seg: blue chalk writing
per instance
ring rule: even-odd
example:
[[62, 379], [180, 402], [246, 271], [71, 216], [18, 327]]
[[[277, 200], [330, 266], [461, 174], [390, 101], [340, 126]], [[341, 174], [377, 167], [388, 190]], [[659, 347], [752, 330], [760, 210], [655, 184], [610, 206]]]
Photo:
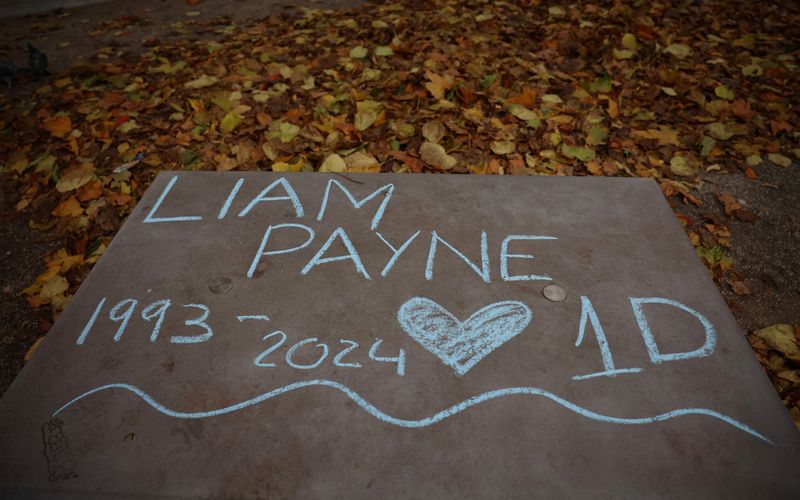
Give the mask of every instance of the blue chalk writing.
[[265, 362], [263, 361], [266, 357], [277, 349], [284, 344], [287, 339], [287, 334], [282, 331], [275, 331], [264, 336], [261, 340], [266, 340], [274, 336], [280, 336], [280, 340], [262, 353], [254, 359], [254, 365], [262, 367], [274, 367], [277, 366], [273, 363]]
[[380, 356], [376, 353], [382, 343], [382, 339], [377, 339], [371, 347], [368, 353], [368, 357], [373, 360], [377, 361], [397, 364], [397, 374], [404, 377], [406, 360], [405, 350], [401, 348], [397, 357], [388, 357]]
[[437, 303], [424, 297], [414, 297], [403, 304], [398, 310], [397, 319], [404, 331], [422, 346], [441, 360], [444, 364], [453, 368], [458, 376], [464, 375], [483, 358], [503, 344], [523, 331], [532, 320], [532, 313], [528, 305], [515, 301], [505, 301], [494, 303], [484, 307], [471, 315], [466, 321], [462, 322]]
[[[321, 264], [345, 260], [351, 260], [357, 271], [363, 275], [368, 280], [372, 279], [364, 267], [359, 255], [346, 233], [342, 227], [338, 227], [332, 232], [330, 236], [320, 249], [301, 271], [301, 275], [306, 275], [314, 267]], [[341, 239], [348, 251], [348, 255], [331, 257], [322, 257], [328, 250], [332, 243], [337, 237]]]
[[500, 268], [501, 278], [505, 281], [524, 281], [551, 280], [550, 276], [545, 274], [539, 275], [534, 274], [528, 275], [509, 275], [508, 270], [508, 259], [512, 258], [523, 259], [533, 259], [535, 256], [528, 254], [508, 254], [508, 246], [511, 241], [520, 240], [555, 240], [558, 238], [550, 236], [528, 235], [508, 235], [503, 241], [501, 245], [500, 262]]
[[[119, 342], [124, 332], [138, 302], [137, 300], [128, 298], [121, 301], [114, 306], [109, 313], [109, 318], [114, 321], [121, 321], [120, 325], [117, 330], [113, 338], [114, 342]], [[118, 316], [118, 314], [122, 308], [127, 306], [125, 312]]]
[[221, 220], [226, 216], [229, 210], [231, 205], [238, 193], [241, 187], [244, 182], [244, 178], [237, 179], [237, 181], [228, 196], [220, 210], [218, 214], [217, 218]]
[[168, 298], [163, 300], [160, 300], [153, 303], [144, 308], [141, 314], [142, 318], [147, 321], [157, 318], [156, 322], [150, 336], [150, 341], [154, 343], [158, 337], [167, 309], [171, 306], [171, 302]]
[[189, 308], [199, 308], [202, 312], [198, 318], [187, 320], [183, 323], [187, 326], [196, 326], [201, 327], [204, 331], [204, 333], [200, 335], [190, 336], [173, 336], [169, 339], [171, 343], [184, 344], [189, 344], [205, 342], [213, 335], [212, 329], [205, 322], [209, 314], [209, 308], [202, 304], [187, 304], [182, 307]]
[[150, 395], [136, 386], [123, 383], [108, 384], [86, 391], [68, 402], [54, 412], [54, 417], [86, 397], [105, 391], [119, 389], [127, 391], [137, 396], [157, 411], [166, 416], [185, 419], [200, 419], [233, 413], [259, 404], [273, 398], [294, 391], [316, 386], [332, 388], [341, 392], [374, 418], [388, 424], [406, 428], [424, 428], [440, 422], [472, 407], [497, 398], [517, 395], [538, 396], [545, 398], [571, 411], [588, 419], [605, 423], [624, 425], [642, 425], [665, 421], [687, 415], [703, 415], [722, 421], [773, 446], [774, 444], [770, 439], [747, 425], [729, 416], [708, 408], [680, 408], [649, 417], [629, 418], [605, 415], [580, 406], [541, 388], [535, 387], [511, 387], [489, 391], [476, 395], [427, 417], [418, 419], [403, 419], [389, 415], [367, 401], [359, 394], [345, 385], [330, 380], [318, 379], [292, 383], [266, 392], [238, 403], [207, 411], [185, 412], [171, 409], [158, 402]]
[[257, 320], [268, 321], [270, 320], [268, 316], [264, 315], [240, 315], [236, 317], [239, 322], [242, 322], [246, 320]]
[[[710, 321], [703, 315], [697, 311], [679, 302], [670, 299], [654, 297], [638, 298], [631, 297], [630, 302], [649, 354], [651, 361], [656, 364], [666, 361], [681, 360], [710, 356], [713, 352], [716, 344], [716, 330]], [[643, 304], [664, 304], [676, 307], [690, 314], [699, 320], [705, 331], [705, 342], [701, 347], [695, 350], [686, 352], [661, 354], [642, 308]]]
[[[259, 203], [269, 201], [290, 201], [295, 211], [296, 217], [304, 217], [304, 211], [301, 203], [296, 193], [289, 182], [285, 178], [281, 177], [270, 184], [255, 197], [238, 215], [238, 217], [244, 217]], [[265, 196], [279, 185], [284, 188], [287, 196]]]
[[99, 302], [96, 308], [76, 341], [76, 345], [82, 345], [84, 342], [96, 321], [102, 308], [107, 300], [106, 298], [102, 298]]
[[323, 350], [317, 361], [311, 364], [300, 364], [296, 363], [291, 359], [296, 351], [305, 345], [318, 341], [318, 338], [308, 338], [294, 344], [287, 352], [285, 358], [288, 365], [297, 369], [312, 369], [320, 366], [327, 356], [329, 352], [329, 349], [327, 345], [323, 343], [316, 344], [317, 347]]
[[432, 231], [432, 235], [425, 272], [425, 276], [426, 280], [431, 280], [433, 275], [433, 266], [438, 242], [442, 243], [468, 264], [481, 278], [485, 283], [490, 283], [490, 271], [488, 253], [488, 246], [487, 233], [482, 230], [481, 237], [481, 268], [479, 268], [468, 258], [457, 249], [441, 238], [436, 231]]
[[145, 223], [167, 222], [188, 221], [201, 220], [202, 216], [189, 216], [167, 217], [155, 217], [154, 215], [161, 206], [164, 201], [178, 179], [179, 175], [174, 175], [169, 181], [160, 195], [155, 204], [142, 222]]
[[378, 209], [373, 217], [371, 224], [371, 230], [375, 230], [378, 226], [388, 203], [393, 193], [395, 188], [393, 184], [387, 184], [378, 189], [365, 198], [358, 202], [350, 191], [336, 179], [329, 179], [317, 217], [317, 221], [322, 221], [325, 213], [332, 186], [336, 185], [347, 197], [350, 202], [356, 209], [360, 209], [362, 206], [382, 193], [384, 193], [384, 197], [380, 204]]
[[334, 366], [346, 367], [359, 368], [363, 365], [357, 362], [350, 363], [346, 363], [342, 361], [346, 355], [358, 347], [360, 345], [356, 342], [351, 340], [344, 339], [340, 339], [340, 343], [348, 345], [345, 349], [341, 351], [334, 357], [333, 362]]
[[[292, 223], [283, 223], [285, 224], [271, 225], [268, 227], [263, 236], [258, 249], [248, 270], [247, 277], [252, 278], [259, 263], [262, 257], [270, 255], [275, 255], [293, 252], [304, 248], [310, 244], [315, 237], [315, 233], [313, 229], [305, 225]], [[281, 228], [296, 228], [304, 230], [308, 233], [308, 237], [305, 242], [300, 245], [286, 249], [268, 251], [264, 251], [271, 235], [273, 231]]]
[[377, 237], [392, 250], [393, 254], [391, 258], [381, 272], [381, 276], [385, 277], [391, 269], [400, 256], [407, 248], [415, 238], [422, 232], [419, 230], [410, 237], [397, 249], [383, 237], [380, 233], [376, 232]]
[[616, 369], [608, 342], [596, 312], [589, 298], [585, 296], [581, 296], [581, 314], [578, 337], [575, 342], [576, 347], [580, 346], [584, 338], [588, 319], [591, 323], [592, 328], [595, 334], [605, 370], [601, 372], [573, 376], [573, 380], [579, 380], [603, 376], [607, 376], [614, 377], [619, 374], [634, 373], [642, 372], [642, 368]]

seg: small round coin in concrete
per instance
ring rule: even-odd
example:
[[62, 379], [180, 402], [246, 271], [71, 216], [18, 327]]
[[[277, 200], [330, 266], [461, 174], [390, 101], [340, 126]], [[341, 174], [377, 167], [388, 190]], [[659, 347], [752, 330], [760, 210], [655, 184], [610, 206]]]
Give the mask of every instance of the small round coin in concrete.
[[211, 279], [208, 283], [208, 287], [211, 292], [217, 294], [224, 294], [228, 292], [232, 287], [233, 281], [229, 278], [224, 276]]
[[567, 295], [566, 290], [562, 286], [555, 284], [548, 284], [543, 288], [542, 292], [545, 297], [549, 300], [555, 302], [563, 301]]

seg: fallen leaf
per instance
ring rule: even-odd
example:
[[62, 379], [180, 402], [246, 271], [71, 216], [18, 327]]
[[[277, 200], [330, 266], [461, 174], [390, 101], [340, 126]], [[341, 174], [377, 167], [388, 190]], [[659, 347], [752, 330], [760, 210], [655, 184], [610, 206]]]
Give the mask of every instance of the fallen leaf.
[[582, 162], [586, 162], [595, 158], [595, 152], [593, 149], [584, 147], [576, 147], [570, 146], [566, 144], [562, 144], [562, 148], [561, 150], [564, 155], [569, 157], [576, 158]]
[[789, 167], [791, 164], [791, 159], [785, 156], [778, 153], [770, 153], [766, 156], [770, 161], [780, 166], [785, 167]]
[[436, 121], [429, 121], [424, 124], [421, 131], [424, 138], [429, 142], [435, 143], [439, 143], [444, 136], [446, 132], [445, 128], [440, 122]]
[[352, 48], [349, 52], [349, 58], [360, 59], [365, 58], [368, 54], [368, 49], [360, 45], [359, 45]]
[[50, 132], [51, 135], [58, 138], [62, 138], [72, 130], [72, 123], [70, 117], [66, 115], [56, 115], [42, 122], [41, 127], [46, 131]]
[[445, 149], [441, 145], [430, 142], [425, 142], [420, 146], [419, 153], [422, 160], [427, 164], [433, 167], [444, 170], [451, 170], [457, 164], [457, 160], [452, 156], [447, 154]]
[[770, 347], [786, 355], [795, 355], [800, 353], [800, 349], [798, 345], [794, 327], [788, 324], [775, 324], [756, 331], [755, 335], [765, 340]]
[[237, 126], [243, 121], [243, 117], [234, 111], [229, 111], [225, 116], [220, 123], [220, 130], [224, 133], [228, 134], [234, 131]]
[[670, 168], [673, 173], [680, 176], [689, 176], [697, 174], [697, 168], [691, 164], [691, 162], [685, 157], [676, 155], [671, 158], [670, 163]]
[[356, 151], [345, 157], [344, 160], [347, 172], [355, 172], [376, 173], [380, 171], [380, 163], [371, 155], [362, 151]]
[[491, 141], [491, 151], [498, 155], [507, 155], [515, 152], [516, 146], [513, 141]]
[[729, 130], [725, 124], [719, 122], [715, 122], [707, 125], [709, 135], [715, 139], [720, 140], [728, 140], [733, 136], [733, 132]]
[[51, 213], [55, 216], [60, 217], [75, 217], [84, 213], [80, 203], [75, 196], [70, 196], [69, 198], [59, 203]]
[[37, 348], [40, 346], [45, 337], [41, 335], [27, 351], [25, 355], [23, 360], [27, 363], [32, 357]]
[[218, 79], [217, 77], [204, 74], [200, 77], [194, 80], [188, 82], [183, 86], [188, 89], [199, 89], [212, 86], [217, 83]]
[[69, 286], [67, 279], [62, 276], [55, 276], [43, 284], [38, 296], [46, 303], [54, 297], [68, 290]]
[[672, 44], [664, 48], [665, 52], [669, 53], [680, 59], [684, 59], [691, 53], [691, 49], [689, 46], [682, 44]]
[[319, 168], [319, 172], [343, 172], [347, 170], [347, 166], [344, 161], [342, 157], [334, 153], [325, 158], [325, 159]]
[[65, 192], [77, 189], [93, 180], [95, 176], [94, 171], [94, 166], [89, 163], [84, 163], [77, 166], [73, 167], [64, 173], [55, 185], [58, 192]]
[[715, 88], [715, 95], [722, 99], [729, 100], [733, 100], [735, 97], [735, 93], [731, 89], [724, 85], [720, 85]]

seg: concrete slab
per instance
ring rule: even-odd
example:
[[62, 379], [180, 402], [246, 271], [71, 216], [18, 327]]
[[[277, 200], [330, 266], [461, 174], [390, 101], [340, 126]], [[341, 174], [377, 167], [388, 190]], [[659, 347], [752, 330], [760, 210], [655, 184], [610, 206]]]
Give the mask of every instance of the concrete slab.
[[0, 486], [6, 494], [209, 497], [528, 497], [532, 496], [789, 497], [798, 490], [798, 435], [732, 317], [653, 181], [639, 179], [547, 178], [239, 173], [165, 173], [158, 177], [28, 365], [0, 402]]

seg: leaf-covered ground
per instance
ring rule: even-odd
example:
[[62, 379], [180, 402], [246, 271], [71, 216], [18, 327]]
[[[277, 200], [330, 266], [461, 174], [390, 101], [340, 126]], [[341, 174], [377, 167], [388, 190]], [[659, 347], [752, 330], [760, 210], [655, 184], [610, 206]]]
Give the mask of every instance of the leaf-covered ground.
[[[110, 47], [82, 63], [38, 82], [30, 94], [9, 93], [0, 98], [0, 173], [21, 185], [16, 210], [30, 217], [30, 226], [63, 239], [65, 247], [46, 257], [47, 270], [24, 292], [31, 306], [60, 312], [159, 170], [251, 170], [361, 172], [423, 172], [506, 175], [593, 175], [656, 178], [719, 286], [741, 295], [750, 291], [732, 266], [727, 220], [750, 221], [757, 216], [734, 196], [719, 192], [721, 216], [697, 221], [682, 206], [700, 206], [702, 178], [738, 171], [756, 182], [765, 163], [792, 170], [800, 156], [798, 70], [800, 51], [800, 6], [791, 2], [739, 2], [724, 0], [701, 2], [584, 2], [405, 0], [344, 11], [303, 10], [298, 16], [277, 15], [237, 25], [222, 17], [193, 25], [206, 33], [194, 40], [146, 38], [140, 54], [116, 60]], [[775, 324], [750, 336], [750, 341], [794, 418], [800, 426], [800, 352], [797, 327]], [[125, 28], [142, 20], [125, 16], [90, 27], [89, 34]]]

